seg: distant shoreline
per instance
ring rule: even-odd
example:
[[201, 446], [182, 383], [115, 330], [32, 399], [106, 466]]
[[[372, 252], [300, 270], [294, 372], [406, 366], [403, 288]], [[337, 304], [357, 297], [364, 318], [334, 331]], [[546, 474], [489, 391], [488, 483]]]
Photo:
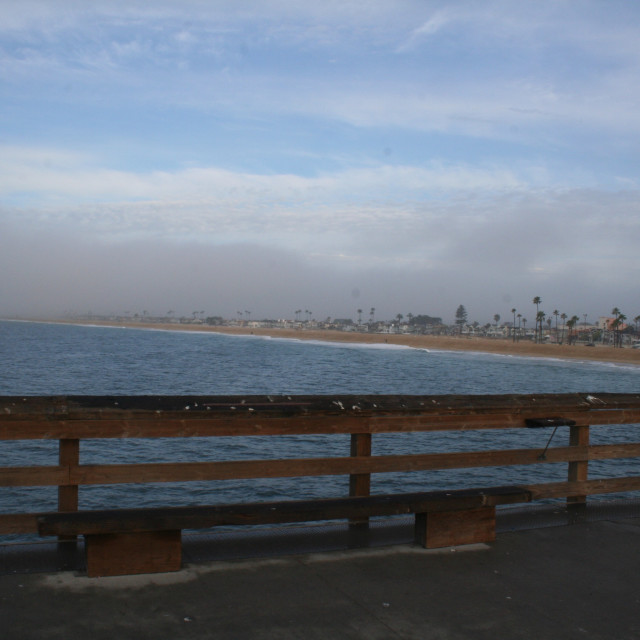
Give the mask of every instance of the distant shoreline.
[[173, 331], [209, 332], [228, 335], [252, 335], [276, 338], [342, 343], [398, 345], [421, 349], [429, 349], [441, 351], [466, 351], [527, 357], [596, 361], [640, 366], [640, 349], [620, 348], [605, 346], [588, 347], [584, 345], [536, 344], [528, 340], [515, 342], [507, 339], [472, 338], [462, 337], [403, 334], [391, 334], [348, 332], [327, 330], [235, 327], [185, 324], [105, 321], [39, 320], [42, 322], [84, 325], [123, 327], [134, 329], [151, 329]]

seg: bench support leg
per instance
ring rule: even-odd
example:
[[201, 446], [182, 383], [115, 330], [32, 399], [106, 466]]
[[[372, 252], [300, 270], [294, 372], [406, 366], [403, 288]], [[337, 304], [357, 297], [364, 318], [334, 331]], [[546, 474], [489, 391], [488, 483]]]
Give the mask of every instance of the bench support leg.
[[495, 540], [495, 507], [491, 506], [465, 510], [422, 513], [416, 514], [415, 521], [415, 542], [426, 548], [437, 548], [467, 544], [491, 542]]
[[171, 531], [85, 535], [87, 575], [92, 577], [177, 571], [181, 568], [181, 530]]

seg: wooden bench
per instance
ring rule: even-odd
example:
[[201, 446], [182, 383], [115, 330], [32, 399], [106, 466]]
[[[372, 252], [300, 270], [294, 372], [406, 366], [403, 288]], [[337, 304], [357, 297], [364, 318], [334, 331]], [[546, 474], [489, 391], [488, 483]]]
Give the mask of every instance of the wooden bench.
[[228, 525], [257, 525], [345, 519], [349, 520], [415, 513], [415, 541], [427, 549], [495, 541], [495, 509], [496, 505], [531, 502], [531, 493], [518, 485], [486, 488], [311, 500], [303, 500], [203, 506], [104, 510], [46, 513], [38, 516], [38, 531], [41, 536], [84, 536], [87, 562], [87, 574], [92, 577], [101, 576], [176, 571], [181, 568], [181, 530], [186, 529], [199, 529]]

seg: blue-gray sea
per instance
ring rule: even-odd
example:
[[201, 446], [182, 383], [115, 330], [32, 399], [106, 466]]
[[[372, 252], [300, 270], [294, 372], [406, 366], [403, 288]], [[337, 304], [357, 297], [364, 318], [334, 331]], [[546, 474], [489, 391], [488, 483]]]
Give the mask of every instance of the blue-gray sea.
[[[459, 394], [639, 392], [640, 366], [417, 349], [387, 345], [340, 344], [186, 331], [169, 331], [8, 321], [0, 321], [0, 395], [140, 394]], [[349, 436], [300, 436], [269, 438], [213, 438], [99, 441], [90, 439], [81, 443], [81, 463], [161, 462], [349, 455]], [[80, 488], [80, 508], [188, 504], [347, 495], [348, 477], [314, 478], [143, 485], [92, 486]], [[374, 475], [371, 490], [375, 493], [566, 480], [566, 463], [516, 467]], [[546, 429], [528, 429], [450, 433], [376, 435], [373, 440], [373, 454], [544, 447], [552, 433]], [[57, 463], [57, 442], [0, 442], [0, 467]], [[0, 513], [55, 509], [57, 491], [52, 488], [0, 488]], [[640, 474], [637, 459], [590, 463], [591, 478]], [[638, 425], [592, 428], [591, 443], [640, 440]], [[567, 429], [558, 429], [550, 446], [567, 444]]]

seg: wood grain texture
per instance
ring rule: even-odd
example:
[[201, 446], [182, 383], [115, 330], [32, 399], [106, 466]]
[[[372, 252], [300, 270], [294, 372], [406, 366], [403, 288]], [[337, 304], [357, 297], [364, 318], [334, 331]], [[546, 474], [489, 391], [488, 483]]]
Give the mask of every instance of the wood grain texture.
[[299, 500], [221, 505], [208, 505], [185, 507], [102, 510], [43, 514], [38, 517], [38, 530], [41, 535], [71, 535], [185, 529], [198, 529], [226, 525], [252, 525], [344, 519], [364, 517], [397, 515], [437, 511], [448, 511], [526, 502], [530, 500], [529, 492], [518, 487], [506, 486], [476, 489], [381, 495], [309, 500]]
[[157, 532], [108, 534], [104, 535], [90, 535], [85, 537], [87, 572], [88, 577], [98, 577], [134, 574], [178, 571], [181, 567], [181, 531], [158, 531]]
[[584, 425], [640, 422], [640, 396], [635, 394], [534, 394], [530, 395], [463, 396], [332, 396], [118, 396], [0, 397], [0, 439], [51, 439], [145, 437], [182, 437], [333, 433], [368, 433], [484, 429], [523, 428], [526, 419], [561, 416]]
[[416, 542], [426, 548], [440, 548], [461, 545], [491, 542], [495, 540], [495, 507], [481, 507], [462, 511], [431, 512], [417, 515], [416, 520]]

